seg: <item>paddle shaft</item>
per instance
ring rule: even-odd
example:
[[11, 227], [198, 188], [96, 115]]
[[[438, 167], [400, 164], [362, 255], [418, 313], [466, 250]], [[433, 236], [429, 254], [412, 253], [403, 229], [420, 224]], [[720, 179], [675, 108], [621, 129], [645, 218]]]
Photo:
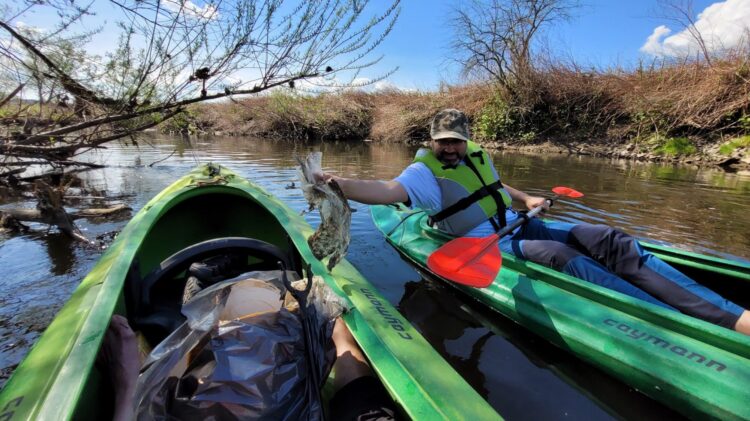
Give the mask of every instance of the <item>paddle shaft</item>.
[[[528, 219], [533, 218], [542, 211], [544, 206], [541, 205], [534, 208], [526, 213], [526, 218], [521, 217], [516, 220], [512, 223], [504, 227], [499, 231], [495, 234], [498, 239], [506, 235], [510, 232], [514, 230], [521, 225], [526, 223]], [[551, 207], [556, 197], [545, 200], [546, 204]]]
[[[534, 217], [542, 211], [544, 207], [543, 205], [539, 205], [528, 212], [525, 217], [519, 218], [512, 223], [504, 227], [499, 231], [487, 238], [480, 248], [478, 253], [474, 257], [458, 267], [457, 270], [472, 264], [476, 260], [482, 256], [486, 251], [502, 237], [510, 233], [518, 227], [526, 223], [529, 219]], [[548, 206], [552, 206], [553, 202], [558, 196], [544, 200]]]

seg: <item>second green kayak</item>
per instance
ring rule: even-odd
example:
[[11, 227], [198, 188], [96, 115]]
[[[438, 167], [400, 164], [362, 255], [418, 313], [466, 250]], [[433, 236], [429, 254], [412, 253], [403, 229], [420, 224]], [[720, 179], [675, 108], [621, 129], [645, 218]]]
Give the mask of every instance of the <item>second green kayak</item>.
[[[600, 368], [649, 396], [690, 417], [729, 419], [750, 419], [750, 337], [676, 312], [665, 309], [504, 253], [502, 268], [493, 283], [488, 288], [473, 288], [443, 280], [487, 306], [537, 334], [557, 346]], [[429, 226], [425, 212], [390, 206], [372, 206], [371, 210], [375, 224], [397, 250], [420, 269], [430, 275], [426, 262], [430, 254], [452, 238]], [[704, 283], [723, 295], [747, 307], [750, 296], [750, 265], [649, 244], [643, 244], [648, 250], [700, 282]]]

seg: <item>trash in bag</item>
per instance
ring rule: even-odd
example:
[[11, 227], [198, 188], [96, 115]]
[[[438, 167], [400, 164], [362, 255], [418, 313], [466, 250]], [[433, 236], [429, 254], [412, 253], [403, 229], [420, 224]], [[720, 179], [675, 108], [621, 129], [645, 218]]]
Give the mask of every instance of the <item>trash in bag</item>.
[[[136, 413], [138, 419], [251, 419], [314, 420], [323, 419], [320, 391], [336, 357], [331, 337], [334, 322], [344, 309], [344, 303], [320, 278], [311, 276], [292, 285], [296, 272], [278, 270], [247, 273], [203, 289], [182, 306], [182, 312], [188, 320], [154, 348], [142, 368], [136, 391]], [[287, 290], [298, 302], [285, 298]]]

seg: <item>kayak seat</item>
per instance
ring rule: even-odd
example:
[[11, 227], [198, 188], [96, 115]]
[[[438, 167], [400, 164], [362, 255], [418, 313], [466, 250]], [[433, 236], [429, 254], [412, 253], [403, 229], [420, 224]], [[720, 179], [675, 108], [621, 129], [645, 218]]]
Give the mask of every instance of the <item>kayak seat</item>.
[[154, 311], [147, 316], [137, 319], [137, 325], [138, 329], [152, 346], [158, 343], [178, 328], [185, 320], [185, 318], [180, 311], [172, 308], [162, 308]]
[[281, 261], [288, 268], [293, 268], [288, 255], [279, 247], [261, 240], [242, 237], [225, 237], [205, 241], [190, 246], [170, 256], [142, 280], [134, 298], [135, 313], [131, 319], [135, 325], [152, 345], [161, 341], [186, 320], [181, 313], [183, 296], [188, 277], [198, 275], [203, 281], [208, 280], [210, 284], [239, 275], [245, 272], [256, 270], [277, 270]]

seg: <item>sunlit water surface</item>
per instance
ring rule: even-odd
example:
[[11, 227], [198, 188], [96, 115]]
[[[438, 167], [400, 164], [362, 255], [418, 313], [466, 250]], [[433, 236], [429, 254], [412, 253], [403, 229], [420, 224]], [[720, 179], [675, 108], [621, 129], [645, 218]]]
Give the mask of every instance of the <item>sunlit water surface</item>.
[[[561, 419], [660, 418], [676, 416], [671, 411], [594, 368], [547, 344], [535, 335], [455, 294], [452, 290], [421, 278], [385, 241], [372, 222], [367, 206], [353, 204], [352, 239], [347, 258], [417, 327], [430, 342], [506, 419]], [[567, 185], [586, 193], [583, 199], [559, 202], [550, 215], [565, 221], [582, 221], [613, 224], [637, 236], [694, 251], [739, 260], [750, 258], [750, 178], [717, 170], [559, 155], [526, 155], [495, 152], [494, 161], [506, 183], [532, 194], [545, 195], [552, 186]], [[298, 212], [307, 207], [299, 190], [285, 188], [297, 179], [293, 156], [321, 149], [326, 170], [348, 177], [388, 179], [397, 175], [411, 160], [416, 149], [403, 146], [368, 143], [345, 143], [308, 145], [243, 138], [190, 139], [155, 137], [138, 147], [113, 145], [86, 158], [107, 164], [107, 168], [80, 174], [87, 185], [112, 195], [124, 195], [122, 201], [137, 212], [150, 198], [198, 164], [210, 161], [220, 163], [266, 188]], [[76, 244], [52, 230], [45, 235], [46, 227], [36, 226], [33, 234], [1, 238], [0, 259], [4, 273], [0, 280], [0, 365], [3, 382], [102, 253]], [[128, 217], [113, 221], [79, 220], [79, 226], [90, 239], [122, 229]], [[319, 222], [317, 212], [306, 216], [314, 226]], [[34, 207], [33, 201], [2, 205]], [[101, 204], [81, 203], [93, 207]]]

